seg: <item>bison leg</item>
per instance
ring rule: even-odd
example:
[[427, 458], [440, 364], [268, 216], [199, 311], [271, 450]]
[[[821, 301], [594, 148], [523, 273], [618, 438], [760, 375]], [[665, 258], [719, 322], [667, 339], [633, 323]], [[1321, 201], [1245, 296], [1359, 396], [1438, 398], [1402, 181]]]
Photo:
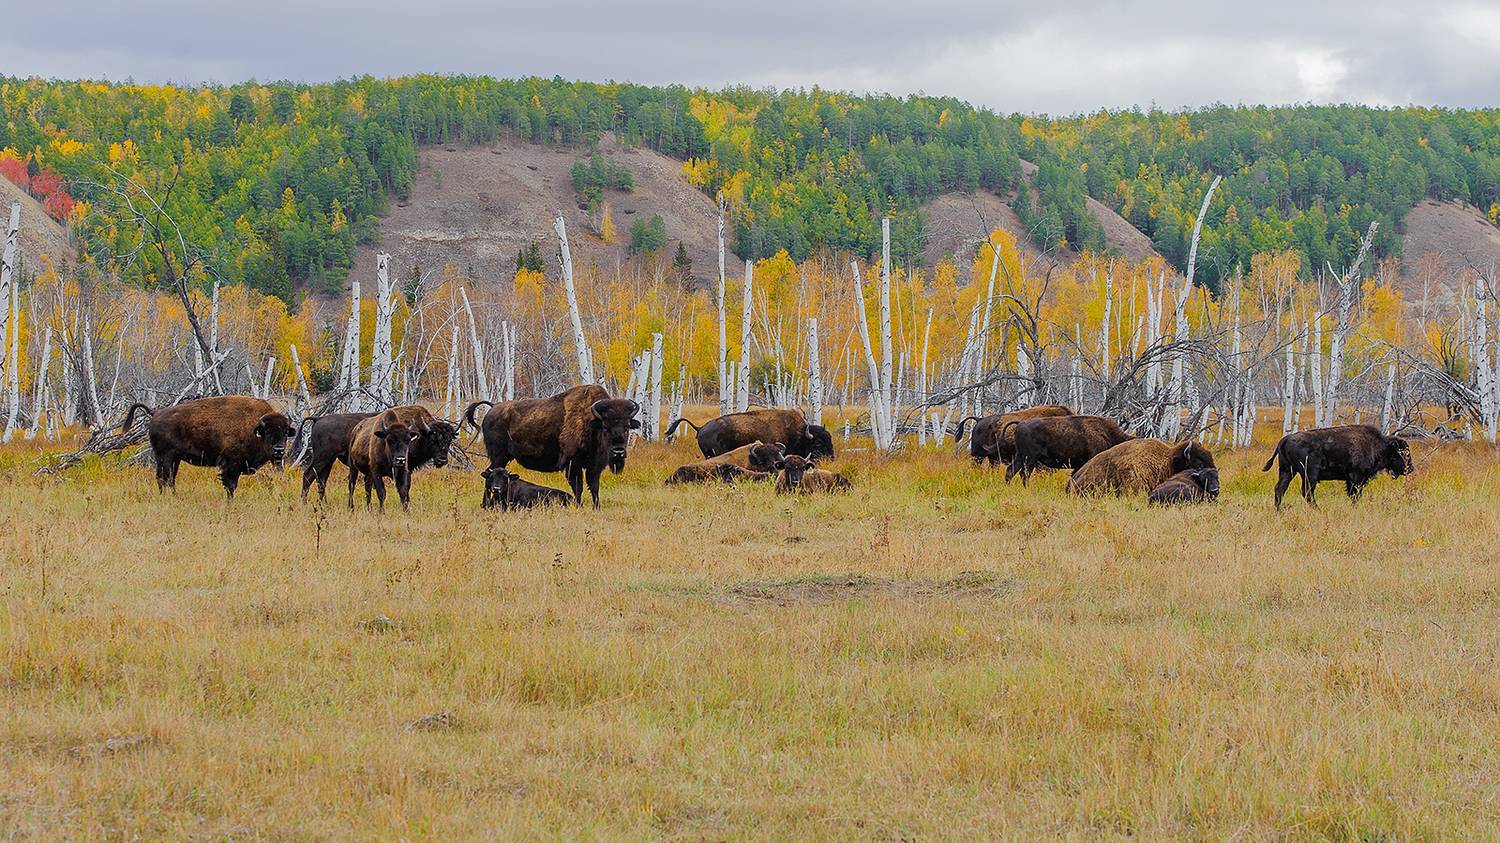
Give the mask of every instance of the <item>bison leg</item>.
[[1278, 480], [1275, 486], [1274, 500], [1276, 509], [1280, 509], [1282, 505], [1283, 497], [1293, 478], [1297, 473], [1294, 467], [1283, 461], [1281, 465]]
[[566, 476], [576, 502], [581, 506], [582, 502], [582, 494], [584, 481], [583, 474], [583, 467], [576, 461], [567, 464], [566, 472]]
[[173, 455], [169, 452], [156, 452], [154, 456], [156, 465], [156, 471], [159, 493], [163, 492], [171, 484], [172, 466], [175, 461]]
[[1018, 456], [1008, 464], [1005, 475], [1005, 482], [1008, 484], [1015, 475], [1021, 470], [1021, 466], [1024, 459]]
[[410, 488], [411, 480], [411, 472], [408, 470], [401, 473], [401, 475], [395, 479], [396, 490], [404, 511], [409, 511]]
[[386, 495], [384, 480], [381, 476], [373, 472], [366, 474], [367, 511], [369, 509], [370, 503], [370, 492], [372, 487], [378, 498], [379, 510], [383, 514]]
[[586, 474], [587, 484], [591, 495], [593, 507], [596, 509], [600, 508], [599, 497], [600, 480], [603, 472], [603, 466], [596, 467], [591, 466], [587, 470]]
[[1365, 484], [1351, 479], [1346, 481], [1346, 489], [1348, 497], [1355, 503], [1359, 502]]
[[360, 472], [351, 465], [348, 480], [348, 505], [351, 512], [354, 508], [354, 495], [356, 483], [359, 477]]
[[304, 505], [308, 499], [308, 493], [311, 486], [318, 478], [316, 469], [310, 464], [304, 468], [302, 479], [301, 501]]
[[1316, 506], [1315, 497], [1320, 465], [1316, 459], [1309, 458], [1303, 468], [1303, 496], [1309, 504]]
[[228, 501], [233, 499], [237, 486], [239, 477], [241, 472], [237, 469], [226, 468], [221, 469], [221, 481], [225, 488]]

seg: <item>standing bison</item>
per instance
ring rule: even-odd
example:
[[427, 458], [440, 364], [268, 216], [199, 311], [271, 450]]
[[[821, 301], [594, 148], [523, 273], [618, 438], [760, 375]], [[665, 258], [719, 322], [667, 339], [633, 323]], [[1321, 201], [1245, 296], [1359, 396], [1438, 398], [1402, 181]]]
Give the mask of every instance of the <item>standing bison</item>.
[[232, 499], [240, 476], [253, 473], [268, 462], [279, 462], [285, 455], [287, 441], [293, 432], [290, 420], [264, 400], [246, 396], [217, 396], [192, 400], [154, 410], [141, 403], [131, 404], [121, 429], [128, 431], [139, 409], [150, 418], [148, 434], [154, 457], [159, 490], [174, 488], [180, 462], [197, 466], [217, 468], [228, 498]]
[[348, 461], [350, 470], [348, 483], [349, 505], [353, 508], [356, 481], [363, 474], [366, 494], [366, 509], [370, 507], [372, 490], [378, 495], [380, 510], [384, 511], [385, 493], [384, 478], [392, 478], [404, 510], [409, 509], [411, 466], [411, 451], [422, 436], [422, 432], [412, 425], [407, 424], [394, 410], [387, 410], [377, 415], [361, 420], [353, 429], [348, 452]]
[[[1071, 409], [1062, 405], [1040, 405], [1011, 412], [980, 417], [971, 416], [960, 421], [955, 438], [956, 442], [962, 439], [966, 424], [970, 421], [975, 422], [970, 441], [971, 456], [976, 465], [987, 460], [991, 468], [1000, 463], [1009, 463], [1014, 455], [1014, 437], [1013, 428], [1007, 428], [1007, 423], [1035, 418], [1069, 416], [1074, 414]], [[1003, 428], [1007, 431], [1004, 436], [1000, 435]]]
[[[513, 460], [533, 471], [564, 472], [579, 504], [586, 480], [595, 509], [599, 507], [599, 480], [606, 466], [616, 474], [624, 469], [630, 430], [640, 427], [638, 403], [629, 399], [611, 398], [605, 389], [593, 384], [578, 386], [546, 399], [522, 399], [498, 404], [482, 401], [468, 405], [464, 420], [481, 431], [491, 467], [504, 468]], [[481, 505], [487, 508], [498, 503], [487, 481]], [[474, 422], [473, 413], [481, 405], [491, 406], [479, 424]]]
[[1064, 417], [1048, 417], [1009, 422], [1002, 428], [1001, 437], [1008, 437], [1013, 429], [1015, 454], [1007, 469], [1006, 482], [1019, 472], [1025, 484], [1031, 473], [1039, 468], [1070, 468], [1076, 471], [1098, 454], [1132, 438], [1110, 419], [1099, 416], [1068, 416]]
[[1267, 471], [1280, 459], [1280, 471], [1274, 494], [1275, 505], [1279, 510], [1285, 492], [1296, 474], [1302, 478], [1302, 495], [1309, 504], [1316, 505], [1315, 493], [1317, 482], [1328, 480], [1345, 482], [1348, 496], [1357, 502], [1365, 485], [1382, 471], [1388, 471], [1397, 478], [1413, 472], [1413, 467], [1408, 442], [1398, 437], [1385, 435], [1377, 428], [1367, 425], [1345, 425], [1291, 433], [1280, 440], [1262, 470]]
[[[302, 501], [306, 502], [309, 489], [314, 482], [318, 483], [320, 500], [325, 498], [327, 482], [337, 461], [349, 465], [348, 455], [355, 426], [376, 413], [345, 413], [305, 417], [299, 426], [297, 439], [301, 440], [301, 429], [311, 423], [307, 463], [303, 470]], [[446, 466], [457, 427], [450, 421], [437, 419], [420, 405], [405, 405], [391, 409], [406, 423], [417, 428], [422, 435], [410, 448], [410, 470], [419, 469], [430, 463], [440, 468]]]
[[744, 412], [723, 415], [700, 426], [685, 418], [676, 419], [668, 428], [666, 436], [671, 437], [679, 425], [685, 423], [694, 428], [700, 449], [706, 458], [713, 458], [757, 441], [781, 444], [787, 453], [813, 459], [834, 458], [832, 435], [821, 425], [809, 425], [800, 409], [762, 408]]
[[1154, 439], [1132, 439], [1113, 446], [1093, 457], [1073, 474], [1067, 483], [1067, 492], [1083, 496], [1113, 494], [1120, 495], [1147, 494], [1178, 472], [1216, 467], [1213, 456], [1204, 446], [1191, 440], [1172, 443]]

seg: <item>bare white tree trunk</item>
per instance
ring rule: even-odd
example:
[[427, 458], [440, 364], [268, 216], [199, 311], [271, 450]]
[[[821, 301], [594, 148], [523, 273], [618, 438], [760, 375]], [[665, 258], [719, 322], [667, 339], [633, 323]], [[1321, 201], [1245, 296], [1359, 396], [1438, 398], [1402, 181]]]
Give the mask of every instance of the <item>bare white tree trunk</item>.
[[882, 404], [887, 413], [885, 421], [888, 426], [892, 419], [895, 397], [892, 391], [892, 360], [893, 356], [891, 299], [890, 218], [885, 216], [882, 220], [882, 259], [880, 279], [880, 321], [882, 352], [882, 366], [880, 388], [882, 395]]
[[[972, 370], [969, 380], [976, 383], [984, 377], [994, 298], [994, 294], [1001, 254], [1000, 244], [993, 237], [992, 231], [988, 235], [988, 241], [992, 248], [992, 263], [984, 300], [981, 304], [981, 318], [977, 340], [977, 352], [973, 355]], [[978, 388], [974, 392], [973, 415], [982, 415], [984, 408], [984, 389]]]
[[511, 401], [515, 399], [515, 364], [517, 333], [517, 324], [507, 322], [502, 325], [504, 335], [506, 339], [504, 351], [503, 372], [504, 379], [502, 396], [505, 401]]
[[933, 316], [933, 309], [929, 308], [923, 337], [922, 348], [916, 386], [917, 401], [921, 404], [922, 408], [919, 419], [918, 432], [919, 445], [925, 445], [927, 437], [927, 412], [926, 405], [929, 399], [927, 378], [928, 370], [928, 358], [930, 335]]
[[728, 360], [726, 312], [725, 219], [724, 196], [719, 194], [717, 225], [718, 233], [718, 280], [717, 297], [719, 350], [718, 361], [718, 382], [720, 415], [731, 413], [737, 404], [737, 382], [732, 392]]
[[1351, 329], [1350, 312], [1354, 295], [1360, 282], [1359, 275], [1360, 267], [1372, 245], [1379, 221], [1371, 221], [1354, 262], [1346, 273], [1338, 279], [1339, 291], [1337, 322], [1331, 342], [1327, 383], [1325, 422], [1331, 425], [1337, 420], [1338, 392], [1342, 380], [1345, 346], [1348, 333]]
[[741, 333], [741, 354], [737, 372], [738, 377], [737, 386], [736, 411], [743, 412], [749, 410], [750, 394], [750, 353], [753, 293], [753, 262], [747, 259], [745, 263], [744, 280], [742, 295], [743, 307]]
[[350, 409], [357, 411], [363, 406], [363, 400], [359, 394], [360, 384], [360, 365], [359, 349], [361, 325], [360, 283], [356, 280], [351, 282], [351, 306], [345, 333], [339, 391], [348, 393], [350, 397], [347, 403]]
[[597, 383], [591, 357], [591, 353], [583, 329], [575, 287], [571, 257], [566, 235], [564, 218], [560, 215], [556, 217], [555, 228], [559, 241], [559, 253], [571, 323], [573, 331], [581, 384]]
[[855, 298], [855, 316], [860, 338], [867, 362], [871, 387], [868, 393], [870, 397], [869, 406], [872, 434], [877, 449], [885, 451], [888, 447], [888, 435], [886, 429], [886, 413], [882, 403], [882, 393], [880, 387], [881, 378], [870, 337], [865, 311], [862, 282], [857, 263], [850, 261], [853, 275]]
[[1289, 334], [1285, 346], [1285, 354], [1283, 396], [1284, 413], [1283, 424], [1283, 436], [1296, 430], [1297, 415], [1296, 408], [1296, 388], [1298, 376], [1295, 364], [1295, 349], [1297, 337], [1292, 329], [1296, 324], [1294, 316], [1289, 322]]
[[390, 256], [381, 252], [377, 257], [377, 291], [375, 331], [372, 348], [371, 375], [371, 391], [382, 405], [394, 405], [392, 383], [392, 331], [393, 301], [388, 272]]
[[1309, 366], [1309, 373], [1314, 410], [1314, 428], [1321, 428], [1326, 426], [1322, 369], [1322, 332], [1320, 315], [1316, 314], [1310, 320], [1309, 331], [1311, 338], [1311, 344], [1308, 350]]
[[[1112, 285], [1112, 278], [1113, 260], [1107, 267], [1104, 289], [1104, 296], [1100, 335], [1100, 361], [1102, 377], [1107, 381], [1110, 377], [1111, 315], [1113, 294]], [[1074, 407], [1075, 411], [1080, 408]]]
[[7, 400], [7, 418], [3, 436], [3, 442], [10, 442], [19, 417], [20, 403], [20, 353], [19, 334], [20, 324], [18, 283], [0, 284], [0, 292], [9, 287], [9, 298], [4, 303], [8, 316], [6, 323], [6, 332], [8, 336], [8, 348], [4, 360], [4, 390]]
[[84, 315], [84, 322], [82, 342], [85, 371], [84, 376], [86, 393], [89, 403], [93, 425], [97, 427], [104, 424], [98, 393], [95, 365], [91, 335], [91, 321], [87, 310]]
[[16, 290], [18, 283], [12, 278], [18, 246], [21, 207], [19, 201], [12, 203], [5, 234], [3, 250], [0, 254], [0, 304], [5, 310], [0, 316], [0, 371], [0, 396], [4, 396], [9, 406], [3, 440], [10, 441], [19, 409], [19, 385], [18, 342], [13, 339], [18, 333], [18, 308], [12, 303], [17, 299]]
[[461, 300], [465, 311], [470, 336], [472, 352], [474, 359], [476, 382], [476, 394], [481, 396], [486, 393], [488, 383], [484, 363], [484, 355], [483, 344], [477, 329], [476, 320], [465, 288], [461, 287], [459, 291]]
[[51, 357], [52, 328], [49, 324], [44, 331], [44, 339], [42, 353], [38, 360], [37, 372], [34, 387], [34, 396], [31, 404], [32, 410], [32, 417], [31, 424], [25, 436], [27, 440], [34, 439], [40, 426], [43, 413], [43, 405]]
[[659, 333], [653, 333], [651, 365], [651, 381], [648, 424], [649, 430], [648, 440], [653, 441], [660, 440], [662, 402], [663, 342], [663, 334]]
[[808, 320], [809, 376], [808, 384], [809, 416], [808, 423], [821, 425], [823, 396], [821, 376], [818, 319], [811, 316]]
[[[1393, 359], [1388, 366], [1383, 408], [1381, 420], [1382, 431], [1389, 434], [1392, 426], [1393, 418], [1393, 406], [1394, 388], [1396, 377], [1396, 363]], [[1492, 444], [1495, 440], [1492, 427], [1489, 436], [1489, 440]]]
[[1476, 370], [1481, 412], [1485, 422], [1487, 440], [1493, 444], [1496, 440], [1496, 422], [1494, 386], [1491, 379], [1493, 374], [1491, 366], [1488, 336], [1486, 292], [1484, 279], [1480, 278], [1475, 280], [1475, 312], [1474, 339], [1472, 345], [1474, 353], [1473, 362]]
[[267, 361], [266, 369], [260, 391], [262, 399], [269, 398], [272, 376], [277, 362], [275, 356], [270, 356]]
[[311, 407], [311, 401], [310, 394], [298, 352], [295, 344], [289, 344], [289, 350], [297, 380], [298, 395], [300, 402], [300, 409], [304, 410]]

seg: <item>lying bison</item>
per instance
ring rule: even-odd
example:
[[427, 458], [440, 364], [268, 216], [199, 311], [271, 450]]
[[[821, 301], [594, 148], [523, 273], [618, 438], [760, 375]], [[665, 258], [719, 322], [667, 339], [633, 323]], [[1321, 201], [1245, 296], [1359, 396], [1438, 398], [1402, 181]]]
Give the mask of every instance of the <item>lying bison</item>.
[[787, 453], [815, 459], [834, 457], [832, 437], [828, 430], [820, 425], [809, 425], [800, 409], [762, 408], [722, 416], [699, 426], [685, 418], [676, 419], [667, 429], [667, 437], [672, 436], [679, 424], [686, 423], [696, 431], [698, 445], [705, 458], [716, 457], [757, 441], [781, 444]]
[[503, 468], [490, 467], [481, 472], [491, 499], [503, 510], [515, 508], [530, 508], [553, 505], [567, 507], [574, 503], [572, 496], [561, 490], [532, 483]]
[[192, 400], [154, 410], [141, 403], [131, 404], [121, 430], [129, 430], [139, 409], [150, 418], [148, 434], [154, 457], [159, 490], [174, 489], [179, 463], [217, 468], [228, 498], [233, 499], [240, 475], [253, 473], [268, 462], [279, 462], [285, 455], [287, 441], [293, 432], [290, 420], [264, 400], [246, 396], [216, 396]]
[[1216, 500], [1220, 490], [1218, 468], [1198, 468], [1175, 473], [1149, 492], [1147, 497], [1148, 505], [1163, 506], [1203, 502]]
[[847, 478], [834, 472], [817, 468], [812, 461], [795, 454], [787, 456], [779, 462], [777, 467], [779, 471], [775, 487], [777, 494], [835, 492], [847, 491], [853, 485]]
[[[320, 500], [325, 498], [327, 483], [335, 463], [349, 464], [348, 455], [354, 427], [376, 413], [345, 413], [305, 417], [299, 426], [296, 439], [301, 440], [302, 429], [311, 424], [307, 462], [303, 470], [302, 501], [306, 502], [309, 489], [314, 482], [318, 483]], [[457, 427], [450, 421], [437, 419], [420, 405], [406, 405], [391, 409], [407, 424], [416, 427], [423, 436], [411, 446], [409, 457], [411, 470], [419, 469], [430, 463], [437, 467], [446, 466]]]
[[1413, 467], [1408, 442], [1398, 437], [1385, 435], [1377, 428], [1366, 425], [1345, 425], [1291, 433], [1280, 440], [1262, 470], [1267, 471], [1280, 459], [1280, 471], [1274, 494], [1275, 505], [1279, 510], [1285, 492], [1296, 474], [1302, 478], [1302, 495], [1309, 504], [1315, 504], [1316, 483], [1327, 480], [1345, 481], [1348, 497], [1357, 501], [1365, 485], [1382, 471], [1388, 471], [1397, 478], [1413, 472]]
[[353, 508], [356, 481], [362, 474], [364, 478], [367, 510], [370, 506], [372, 489], [378, 496], [380, 509], [383, 513], [386, 493], [384, 479], [389, 478], [393, 480], [404, 510], [409, 509], [411, 470], [411, 451], [422, 437], [421, 431], [406, 421], [392, 409], [360, 421], [353, 429], [348, 452], [348, 459], [350, 470], [348, 483], [349, 507]]
[[1040, 468], [1069, 468], [1077, 470], [1095, 456], [1120, 443], [1132, 439], [1110, 419], [1098, 416], [1069, 416], [1065, 417], [1049, 417], [1007, 422], [1001, 431], [1001, 438], [1014, 435], [1015, 453], [1007, 469], [1005, 478], [1008, 483], [1016, 473], [1021, 474], [1024, 485], [1032, 472]]
[[[491, 467], [504, 468], [513, 460], [533, 471], [565, 473], [576, 500], [581, 504], [583, 487], [586, 480], [596, 509], [599, 505], [599, 480], [606, 466], [616, 474], [624, 469], [630, 430], [642, 426], [636, 417], [641, 409], [635, 401], [610, 397], [605, 389], [593, 384], [578, 386], [546, 399], [524, 399], [495, 404], [483, 400], [469, 405], [463, 417], [470, 425], [480, 428]], [[486, 483], [482, 504], [486, 508], [496, 504], [490, 486]], [[481, 422], [476, 424], [472, 415], [480, 405], [491, 406]]]
[[775, 466], [787, 454], [780, 443], [766, 443], [758, 441], [712, 458], [684, 465], [675, 470], [665, 482], [670, 485], [694, 483], [723, 482], [732, 482], [745, 476], [739, 472], [726, 470], [726, 467], [742, 469], [752, 473], [767, 473], [775, 470]]
[[1095, 456], [1073, 473], [1067, 484], [1068, 492], [1081, 496], [1112, 494], [1121, 495], [1146, 494], [1177, 473], [1194, 469], [1215, 468], [1213, 455], [1203, 445], [1191, 440], [1174, 443], [1153, 439], [1132, 439], [1113, 446]]
[[[960, 421], [955, 438], [955, 442], [962, 440], [966, 424], [970, 421], [975, 422], [970, 441], [971, 457], [976, 464], [987, 461], [992, 468], [999, 463], [1009, 463], [1014, 455], [1014, 430], [1006, 428], [1008, 422], [1035, 418], [1069, 416], [1074, 414], [1070, 408], [1060, 405], [1040, 405], [1011, 412], [980, 417], [970, 416]], [[1002, 429], [1007, 429], [1006, 435], [1001, 436]]]

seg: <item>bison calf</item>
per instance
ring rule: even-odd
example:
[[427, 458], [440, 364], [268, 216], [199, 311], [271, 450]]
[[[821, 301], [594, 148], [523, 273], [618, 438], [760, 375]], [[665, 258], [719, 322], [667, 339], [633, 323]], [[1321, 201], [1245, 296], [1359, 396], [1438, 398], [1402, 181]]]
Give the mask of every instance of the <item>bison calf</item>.
[[1274, 494], [1276, 508], [1280, 509], [1284, 493], [1296, 474], [1302, 477], [1302, 495], [1309, 504], [1315, 505], [1316, 483], [1327, 480], [1345, 482], [1348, 496], [1357, 502], [1365, 485], [1382, 471], [1388, 471], [1397, 478], [1413, 472], [1413, 467], [1408, 442], [1398, 437], [1385, 435], [1377, 428], [1367, 425], [1345, 425], [1292, 433], [1280, 439], [1262, 470], [1267, 471], [1280, 459], [1280, 471]]
[[498, 504], [502, 510], [554, 505], [566, 507], [574, 503], [573, 497], [564, 491], [531, 483], [503, 468], [491, 467], [480, 472], [486, 485], [486, 496]]
[[780, 472], [775, 487], [778, 494], [803, 493], [838, 492], [849, 490], [852, 485], [848, 479], [834, 472], [816, 468], [812, 462], [798, 455], [787, 455], [777, 466]]
[[1216, 500], [1220, 491], [1218, 470], [1214, 468], [1199, 468], [1176, 473], [1151, 490], [1147, 497], [1148, 504], [1159, 506], [1193, 503]]
[[217, 468], [228, 498], [233, 498], [240, 476], [253, 473], [267, 462], [279, 462], [285, 455], [287, 441], [293, 432], [290, 420], [264, 400], [245, 396], [217, 396], [187, 401], [155, 410], [138, 403], [130, 407], [121, 429], [129, 430], [138, 410], [150, 417], [148, 435], [153, 453], [159, 490], [175, 489], [175, 479], [181, 461], [196, 466]]

